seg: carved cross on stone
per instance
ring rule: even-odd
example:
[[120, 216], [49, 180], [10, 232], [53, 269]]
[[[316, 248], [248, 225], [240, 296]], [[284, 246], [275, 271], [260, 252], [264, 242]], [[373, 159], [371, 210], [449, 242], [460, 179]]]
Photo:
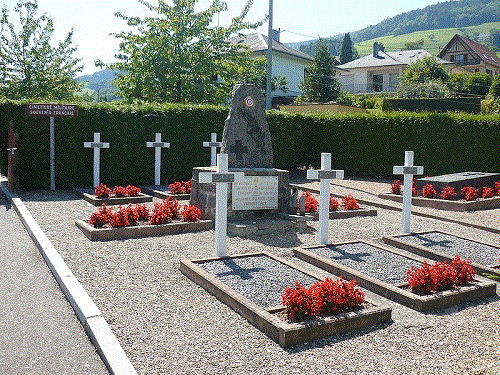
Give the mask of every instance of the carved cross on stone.
[[239, 160], [243, 160], [243, 154], [244, 154], [248, 152], [248, 148], [245, 146], [243, 144], [242, 140], [236, 140], [234, 145], [233, 145], [229, 147], [230, 151], [230, 153], [234, 153], [236, 155], [236, 159]]

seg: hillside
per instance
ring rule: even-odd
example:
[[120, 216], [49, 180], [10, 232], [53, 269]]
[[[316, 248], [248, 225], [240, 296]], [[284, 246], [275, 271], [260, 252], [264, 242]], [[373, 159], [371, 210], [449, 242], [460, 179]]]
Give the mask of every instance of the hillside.
[[86, 82], [84, 88], [85, 89], [92, 94], [97, 98], [97, 93], [101, 99], [101, 100], [110, 101], [120, 98], [116, 94], [117, 89], [112, 82], [115, 77], [115, 71], [109, 69], [105, 69], [94, 73], [90, 75], [84, 75], [77, 78], [80, 82]]
[[[378, 40], [384, 41], [381, 38], [431, 30], [452, 29], [451, 36], [458, 30], [466, 29], [472, 26], [485, 25], [500, 22], [500, 0], [454, 0], [428, 6], [422, 9], [418, 9], [386, 19], [375, 25], [350, 33], [351, 40], [361, 46], [364, 42]], [[325, 38], [330, 47], [331, 54], [339, 54], [343, 34]], [[301, 43], [299, 50], [314, 56], [314, 40]], [[401, 44], [394, 42], [397, 48], [404, 48], [404, 43], [411, 40], [406, 40]], [[428, 39], [428, 33], [424, 33], [424, 38], [420, 37], [416, 39]], [[436, 41], [431, 47], [437, 48]], [[361, 56], [367, 53], [359, 52]], [[436, 31], [433, 36], [438, 37]], [[445, 39], [444, 34], [441, 39]], [[459, 34], [465, 33], [458, 31]]]
[[[500, 22], [493, 22], [480, 25], [461, 28], [451, 28], [413, 32], [409, 34], [395, 36], [393, 35], [377, 38], [357, 43], [354, 44], [360, 56], [366, 55], [372, 53], [373, 43], [377, 41], [383, 43], [387, 51], [403, 49], [406, 42], [415, 42], [421, 40], [425, 41], [422, 48], [435, 55], [437, 55], [442, 49], [451, 39], [456, 34], [469, 36], [471, 39], [476, 40], [486, 37], [491, 29], [495, 29], [500, 30]], [[481, 40], [479, 42], [485, 42]]]

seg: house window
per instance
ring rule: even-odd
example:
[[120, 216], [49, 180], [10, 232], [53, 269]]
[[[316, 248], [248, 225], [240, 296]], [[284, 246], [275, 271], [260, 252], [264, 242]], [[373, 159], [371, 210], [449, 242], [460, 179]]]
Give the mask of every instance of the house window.
[[383, 88], [383, 75], [373, 75], [373, 91], [377, 92], [381, 92]]
[[459, 54], [461, 55], [456, 55], [454, 56], [454, 60], [450, 60], [453, 61], [459, 65], [467, 65], [468, 61], [467, 56], [467, 54]]

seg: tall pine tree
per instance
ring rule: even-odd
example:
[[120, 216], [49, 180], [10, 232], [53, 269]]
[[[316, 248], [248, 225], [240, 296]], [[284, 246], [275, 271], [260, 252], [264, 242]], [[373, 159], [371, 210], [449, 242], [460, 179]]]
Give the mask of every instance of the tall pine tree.
[[351, 39], [349, 33], [346, 33], [344, 36], [341, 49], [340, 56], [340, 64], [344, 64], [353, 61], [354, 57], [353, 56], [353, 47]]
[[335, 76], [336, 72], [334, 66], [334, 59], [325, 43], [321, 39], [318, 44], [318, 48], [315, 54], [313, 63], [307, 68], [307, 72], [302, 87], [304, 98], [305, 100], [310, 101], [324, 102], [336, 100], [340, 93], [340, 85]]

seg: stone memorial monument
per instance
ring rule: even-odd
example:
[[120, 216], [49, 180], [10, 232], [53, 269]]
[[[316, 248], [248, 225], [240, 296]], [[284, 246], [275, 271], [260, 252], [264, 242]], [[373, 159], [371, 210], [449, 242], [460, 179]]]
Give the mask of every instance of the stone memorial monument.
[[[265, 114], [265, 100], [260, 90], [253, 85], [242, 84], [234, 87], [230, 110], [224, 126], [221, 153], [228, 154], [228, 167], [230, 172], [244, 172], [243, 181], [231, 183], [228, 192], [228, 219], [233, 220], [254, 218], [278, 213], [283, 214], [289, 214], [290, 191], [288, 171], [273, 168], [273, 155], [271, 137]], [[197, 167], [193, 169], [193, 177], [190, 203], [199, 207], [206, 219], [213, 219], [215, 210], [215, 188], [214, 184], [199, 182], [199, 172], [215, 172], [215, 167]]]

